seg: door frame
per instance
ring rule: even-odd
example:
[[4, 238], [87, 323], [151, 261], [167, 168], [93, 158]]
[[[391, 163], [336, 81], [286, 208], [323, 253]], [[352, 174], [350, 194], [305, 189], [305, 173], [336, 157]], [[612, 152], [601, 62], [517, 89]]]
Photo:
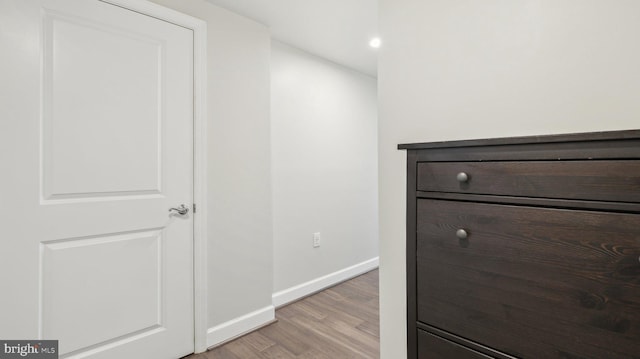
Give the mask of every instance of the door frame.
[[193, 52], [193, 102], [194, 106], [193, 117], [194, 183], [193, 203], [197, 205], [197, 212], [193, 214], [193, 235], [194, 321], [194, 352], [199, 353], [207, 350], [207, 298], [208, 294], [207, 281], [207, 192], [207, 105], [207, 23], [202, 20], [145, 0], [98, 0], [168, 22], [192, 30], [194, 35]]

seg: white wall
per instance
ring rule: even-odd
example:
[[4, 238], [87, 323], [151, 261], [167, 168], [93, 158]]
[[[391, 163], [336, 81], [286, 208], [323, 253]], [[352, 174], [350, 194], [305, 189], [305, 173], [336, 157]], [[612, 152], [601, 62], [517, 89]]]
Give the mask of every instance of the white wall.
[[445, 140], [579, 132], [640, 128], [640, 40], [639, 2], [635, 0], [521, 0], [379, 0], [381, 34], [385, 42], [379, 57], [379, 145], [381, 288], [381, 358], [393, 359], [405, 356], [405, 153], [395, 149], [399, 143]]
[[[285, 292], [297, 286], [314, 287], [308, 282], [358, 264], [363, 264], [359, 269], [377, 267], [378, 250], [377, 219], [377, 99], [375, 79], [275, 41], [272, 43], [271, 66], [271, 114], [274, 238], [274, 300], [278, 306], [292, 297]], [[313, 232], [321, 232], [321, 247], [312, 248]]]
[[272, 255], [273, 249], [271, 209], [269, 100], [270, 82], [269, 64], [270, 48], [270, 35], [266, 27], [201, 0], [153, 0], [158, 3], [206, 21], [208, 28], [208, 139], [209, 143], [208, 164], [209, 195], [208, 242], [208, 303], [209, 327], [214, 328], [210, 336], [210, 342], [238, 330], [243, 330], [243, 323], [257, 324], [256, 320], [237, 318], [259, 310], [258, 322], [274, 317], [271, 306], [272, 282]]

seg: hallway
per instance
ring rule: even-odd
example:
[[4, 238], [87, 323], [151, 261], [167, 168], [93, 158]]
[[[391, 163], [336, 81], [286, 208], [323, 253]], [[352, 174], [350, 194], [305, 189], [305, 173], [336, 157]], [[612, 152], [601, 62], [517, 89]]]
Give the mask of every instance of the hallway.
[[378, 269], [370, 272], [283, 307], [276, 311], [277, 322], [205, 353], [189, 356], [184, 359], [238, 359], [261, 358], [379, 358], [379, 336]]

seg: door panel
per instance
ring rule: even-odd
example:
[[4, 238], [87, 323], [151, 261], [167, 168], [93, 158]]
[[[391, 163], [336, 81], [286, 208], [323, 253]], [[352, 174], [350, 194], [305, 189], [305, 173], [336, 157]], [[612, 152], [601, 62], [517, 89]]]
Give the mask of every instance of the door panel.
[[0, 123], [0, 149], [4, 176], [0, 188], [0, 216], [4, 228], [0, 245], [0, 279], [5, 295], [0, 296], [0, 339], [58, 339], [61, 357], [123, 358], [132, 357], [175, 358], [193, 352], [193, 215], [170, 215], [168, 208], [193, 203], [193, 31], [170, 23], [97, 0], [8, 0], [0, 2], [0, 50], [2, 54], [0, 104], [3, 113]]
[[[130, 233], [43, 243], [42, 248], [43, 287], [41, 289], [43, 308], [42, 314], [43, 338], [57, 338], [67, 351], [75, 351], [89, 346], [143, 331], [153, 330], [162, 326], [161, 309], [165, 304], [161, 295], [162, 270], [161, 232], [157, 230]], [[110, 318], [108, 325], [95, 325], [104, 322], [104, 318]], [[117, 283], [119, 291], [113, 292], [113, 283]], [[90, 329], [80, 331], [77, 328]]]
[[[44, 52], [43, 116], [42, 120], [44, 199], [81, 198], [118, 194], [160, 193], [160, 159], [162, 119], [161, 106], [163, 99], [162, 71], [166, 64], [166, 45], [159, 40], [104, 24], [63, 15], [49, 10], [44, 10]], [[131, 119], [135, 119], [136, 126], [131, 126]]]

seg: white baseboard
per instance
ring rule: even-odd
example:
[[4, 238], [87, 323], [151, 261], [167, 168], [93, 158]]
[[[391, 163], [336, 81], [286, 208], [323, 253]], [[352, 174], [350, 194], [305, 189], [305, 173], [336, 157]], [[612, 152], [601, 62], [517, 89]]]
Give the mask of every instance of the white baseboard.
[[208, 329], [207, 334], [207, 346], [210, 348], [224, 343], [232, 339], [239, 337], [274, 321], [275, 319], [275, 307], [272, 305], [266, 307], [236, 318], [216, 326]]
[[379, 256], [371, 259], [315, 279], [287, 289], [277, 292], [272, 295], [272, 302], [275, 307], [280, 307], [287, 304], [324, 289], [372, 270], [379, 266]]
[[301, 284], [275, 293], [272, 296], [273, 305], [268, 306], [236, 318], [211, 328], [207, 329], [207, 347], [209, 348], [217, 346], [248, 333], [265, 325], [271, 323], [275, 320], [275, 307], [279, 307], [357, 276], [372, 270], [379, 266], [379, 256], [371, 259]]

